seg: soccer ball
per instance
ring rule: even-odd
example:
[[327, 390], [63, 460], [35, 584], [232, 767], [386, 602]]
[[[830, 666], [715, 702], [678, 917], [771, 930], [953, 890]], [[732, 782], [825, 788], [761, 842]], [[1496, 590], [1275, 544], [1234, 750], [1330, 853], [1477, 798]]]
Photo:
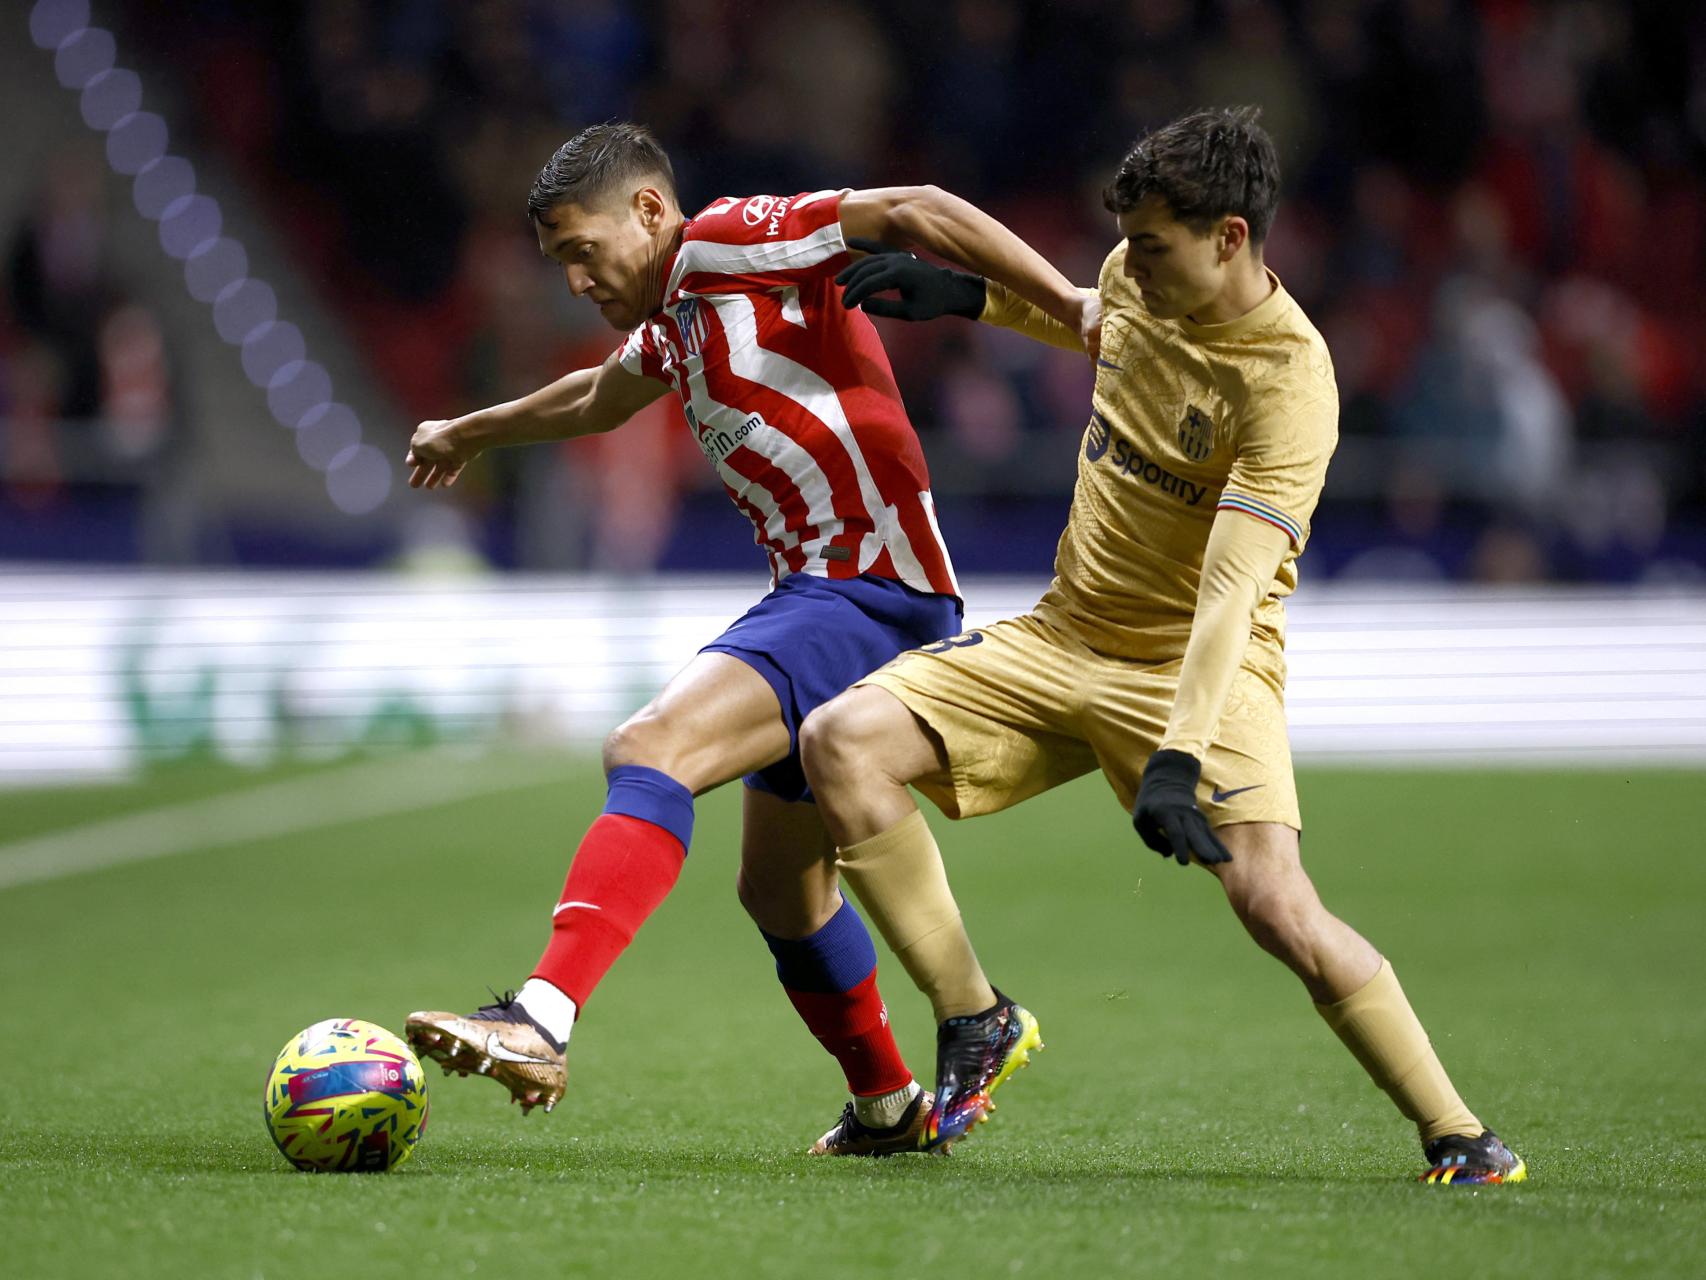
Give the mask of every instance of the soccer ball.
[[334, 1171], [386, 1171], [406, 1161], [425, 1130], [428, 1113], [425, 1074], [408, 1044], [377, 1025], [353, 1018], [320, 1021], [291, 1038], [276, 1057], [265, 1082], [263, 1107], [269, 1133], [283, 1155], [300, 1169]]

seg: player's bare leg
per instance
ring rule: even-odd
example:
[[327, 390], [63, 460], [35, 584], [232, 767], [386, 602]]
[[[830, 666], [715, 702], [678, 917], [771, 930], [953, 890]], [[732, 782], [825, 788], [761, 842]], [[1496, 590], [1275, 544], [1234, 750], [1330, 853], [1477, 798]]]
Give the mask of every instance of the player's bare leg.
[[1220, 880], [1230, 904], [1257, 944], [1291, 968], [1317, 1004], [1334, 1004], [1362, 988], [1375, 976], [1383, 961], [1369, 942], [1325, 909], [1301, 864], [1298, 832], [1280, 823], [1238, 823], [1214, 829], [1233, 856], [1232, 861], [1210, 867]]
[[945, 776], [949, 764], [942, 745], [898, 698], [881, 687], [853, 687], [812, 713], [801, 730], [801, 759], [827, 825], [839, 848], [837, 865], [920, 990], [930, 998], [939, 1025], [935, 1101], [925, 1125], [924, 1147], [944, 1150], [993, 1110], [989, 1095], [1043, 1045], [1035, 1017], [990, 986], [967, 937], [934, 840], [907, 787], [913, 780]]
[[772, 686], [747, 664], [722, 652], [699, 653], [653, 699], [607, 736], [602, 753], [606, 773], [624, 765], [652, 768], [668, 775], [696, 795], [784, 758], [791, 747]]
[[1215, 828], [1233, 860], [1209, 868], [1219, 879], [1233, 909], [1257, 943], [1297, 973], [1321, 1014], [1372, 1078], [1417, 1127], [1430, 1163], [1424, 1180], [1471, 1183], [1522, 1181], [1527, 1168], [1463, 1105], [1388, 964], [1360, 934], [1326, 910], [1301, 864], [1298, 832], [1280, 823], [1240, 823]]
[[808, 802], [790, 803], [766, 793], [749, 789], [743, 792], [741, 861], [736, 890], [743, 908], [763, 932], [782, 938], [802, 938], [823, 928], [843, 903], [835, 860], [835, 847], [816, 805]]
[[813, 802], [785, 802], [774, 795], [748, 788], [743, 795], [742, 863], [737, 883], [738, 896], [776, 957], [778, 979], [802, 1020], [841, 1066], [851, 1096], [834, 1125], [811, 1145], [808, 1154], [882, 1156], [917, 1150], [933, 1096], [916, 1084], [893, 1038], [886, 1009], [876, 985], [876, 953], [862, 924], [842, 895], [835, 866], [835, 847]]
[[488, 1075], [504, 1084], [525, 1111], [538, 1104], [551, 1111], [566, 1089], [565, 1048], [581, 1005], [677, 879], [691, 838], [694, 795], [783, 758], [791, 746], [772, 687], [750, 667], [725, 653], [697, 655], [651, 702], [609, 735], [604, 747], [604, 768], [611, 785], [606, 809], [584, 838], [552, 917], [552, 938], [532, 978], [520, 990], [468, 1015], [426, 1010], [409, 1016], [406, 1033], [418, 1052], [459, 1073]]

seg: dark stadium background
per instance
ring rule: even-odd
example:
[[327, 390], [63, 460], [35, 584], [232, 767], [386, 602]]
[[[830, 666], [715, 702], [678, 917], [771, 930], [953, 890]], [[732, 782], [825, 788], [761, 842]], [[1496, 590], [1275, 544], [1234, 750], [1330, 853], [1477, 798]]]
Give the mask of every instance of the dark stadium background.
[[[630, 430], [594, 443], [494, 455], [440, 501], [405, 492], [397, 465], [413, 423], [502, 399], [607, 352], [614, 339], [538, 257], [522, 209], [528, 181], [555, 145], [583, 124], [620, 116], [649, 121], [672, 152], [689, 209], [720, 195], [932, 180], [986, 205], [1085, 283], [1114, 239], [1097, 193], [1126, 145], [1143, 129], [1198, 103], [1259, 102], [1282, 153], [1288, 189], [1268, 259], [1329, 339], [1343, 395], [1343, 435], [1304, 570], [1313, 579], [1699, 583], [1706, 555], [1706, 9], [1686, 3], [1356, 0], [818, 2], [441, 0], [104, 2], [87, 21], [106, 26], [223, 218], [360, 421], [361, 438], [391, 463], [388, 497], [356, 515], [326, 501], [322, 475], [290, 443], [239, 360], [241, 314], [222, 342], [207, 306], [185, 306], [179, 263], [162, 252], [77, 104], [91, 49], [72, 50], [51, 92], [51, 57], [9, 33], [8, 162], [0, 188], [0, 557], [36, 562], [358, 567], [393, 563], [426, 546], [509, 569], [750, 569], [756, 553], [667, 406]], [[962, 571], [1046, 572], [1070, 485], [1088, 378], [1075, 358], [953, 321], [885, 333], [930, 458], [943, 521]]]
[[[0, 1075], [0, 1237], [17, 1276], [589, 1275], [625, 1277], [1389, 1276], [1453, 1269], [1565, 1277], [1706, 1275], [1706, 942], [1706, 302], [1706, 5], [1675, 0], [777, 0], [8, 0], [0, 5], [0, 984], [9, 1036]], [[297, 1029], [332, 1015], [400, 1027], [412, 1008], [474, 1006], [527, 974], [573, 847], [604, 795], [597, 742], [765, 589], [764, 561], [666, 400], [609, 437], [484, 458], [450, 491], [409, 491], [401, 462], [414, 423], [510, 397], [606, 353], [617, 339], [540, 258], [522, 210], [538, 165], [580, 125], [623, 116], [650, 122], [673, 154], [689, 209], [718, 196], [931, 180], [985, 204], [1086, 284], [1115, 238], [1098, 191], [1134, 134], [1200, 103], [1261, 104], [1289, 177], [1268, 259], [1328, 337], [1343, 394], [1342, 438], [1289, 611], [1287, 703], [1311, 875], [1326, 901], [1388, 954], [1466, 1098], [1531, 1164], [1527, 1184], [1442, 1197], [1416, 1185], [1418, 1146], [1281, 971], [1237, 930], [1210, 878], [1154, 858], [1096, 776], [971, 825], [931, 818], [981, 958], [1043, 1020], [1049, 1051], [1004, 1090], [999, 1118], [947, 1160], [820, 1161], [801, 1155], [844, 1100], [833, 1062], [803, 1035], [736, 895], [739, 788], [705, 795], [682, 881], [600, 988], [574, 1041], [564, 1105], [524, 1122], [491, 1085], [431, 1076], [432, 1130], [396, 1176], [355, 1180], [296, 1174], [270, 1145], [255, 1102], [267, 1063]], [[953, 319], [885, 329], [975, 625], [1029, 608], [1046, 580], [1080, 448], [1090, 376], [1079, 359]], [[914, 1071], [934, 1053], [929, 1012], [885, 951], [882, 990]]]

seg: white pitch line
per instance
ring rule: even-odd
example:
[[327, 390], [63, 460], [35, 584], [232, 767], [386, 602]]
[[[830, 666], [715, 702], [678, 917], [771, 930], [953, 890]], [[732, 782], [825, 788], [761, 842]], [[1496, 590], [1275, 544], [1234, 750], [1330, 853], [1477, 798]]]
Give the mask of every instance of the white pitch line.
[[241, 844], [404, 812], [433, 808], [482, 795], [544, 784], [567, 773], [563, 761], [540, 758], [469, 761], [433, 752], [374, 762], [113, 818], [0, 845], [0, 890], [206, 849]]

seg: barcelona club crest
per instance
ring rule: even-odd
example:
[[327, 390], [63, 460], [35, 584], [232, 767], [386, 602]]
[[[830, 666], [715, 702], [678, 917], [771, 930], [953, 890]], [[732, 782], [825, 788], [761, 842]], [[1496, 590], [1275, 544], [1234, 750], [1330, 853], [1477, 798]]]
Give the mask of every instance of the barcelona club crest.
[[1198, 462], [1206, 460], [1214, 449], [1214, 423], [1195, 405], [1189, 407], [1178, 428], [1178, 441], [1181, 452], [1190, 460]]

